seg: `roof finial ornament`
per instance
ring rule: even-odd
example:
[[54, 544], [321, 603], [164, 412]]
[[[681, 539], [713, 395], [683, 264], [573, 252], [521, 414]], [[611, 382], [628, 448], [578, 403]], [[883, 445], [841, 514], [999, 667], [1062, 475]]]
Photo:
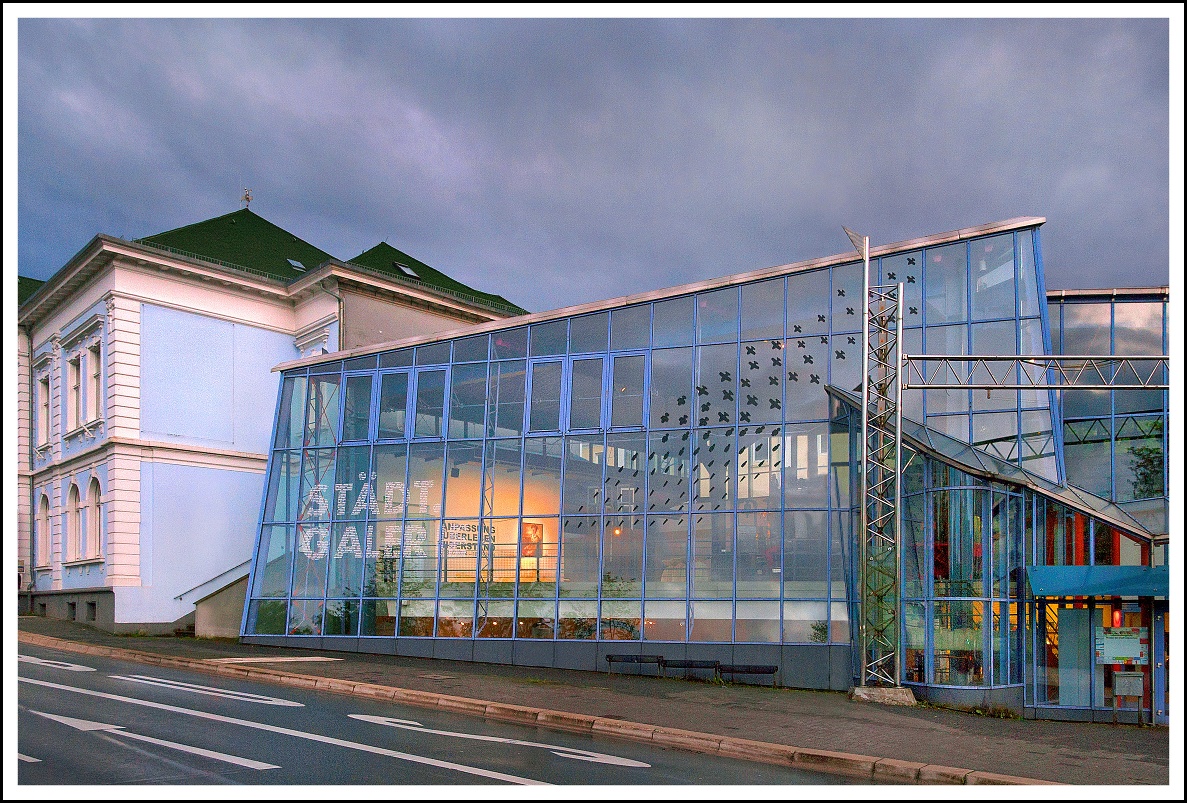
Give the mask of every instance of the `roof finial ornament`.
[[244, 192], [241, 200], [243, 201], [245, 208], [249, 208], [253, 197], [250, 189], [244, 187]]

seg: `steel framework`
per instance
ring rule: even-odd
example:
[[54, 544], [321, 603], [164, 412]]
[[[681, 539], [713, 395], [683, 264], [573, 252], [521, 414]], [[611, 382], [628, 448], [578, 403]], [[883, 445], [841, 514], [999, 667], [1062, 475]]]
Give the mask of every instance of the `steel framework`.
[[1068, 355], [1052, 356], [952, 355], [902, 355], [903, 389], [994, 389], [1013, 390], [1032, 389], [1077, 390], [1098, 389], [1117, 390], [1168, 389], [1168, 357], [1164, 355], [1140, 356], [1105, 356]]

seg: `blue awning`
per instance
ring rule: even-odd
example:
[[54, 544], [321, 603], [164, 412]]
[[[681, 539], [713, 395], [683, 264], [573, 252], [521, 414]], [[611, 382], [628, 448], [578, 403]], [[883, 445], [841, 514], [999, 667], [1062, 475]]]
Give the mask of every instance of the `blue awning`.
[[1032, 566], [1025, 568], [1032, 593], [1036, 597], [1100, 597], [1119, 596], [1168, 597], [1169, 579], [1168, 567], [1164, 565], [1156, 567], [1136, 566]]

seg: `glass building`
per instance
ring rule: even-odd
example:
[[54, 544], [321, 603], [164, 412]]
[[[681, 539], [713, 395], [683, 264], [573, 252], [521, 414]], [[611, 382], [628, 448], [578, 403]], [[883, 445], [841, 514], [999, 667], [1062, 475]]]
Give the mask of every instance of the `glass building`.
[[[863, 266], [849, 255], [778, 267], [648, 294], [475, 326], [446, 337], [422, 338], [285, 364], [260, 527], [242, 628], [245, 641], [465, 660], [604, 670], [608, 653], [778, 666], [778, 684], [841, 690], [854, 684], [857, 608], [855, 538], [862, 345]], [[1052, 391], [926, 391], [908, 392], [903, 409], [911, 462], [905, 473], [901, 603], [903, 678], [922, 696], [959, 705], [997, 705], [1042, 716], [1089, 716], [1109, 695], [1064, 705], [1050, 679], [1056, 658], [1041, 644], [1051, 602], [1032, 593], [1028, 570], [1048, 566], [1149, 566], [1164, 540], [1108, 497], [1067, 486], [1061, 444], [1067, 429]], [[1040, 218], [1025, 218], [874, 249], [871, 283], [904, 283], [904, 349], [911, 354], [1048, 354], [1053, 341], [1039, 245]], [[1142, 603], [1146, 619], [1165, 609], [1157, 594]], [[1087, 598], [1084, 611], [1102, 617], [1112, 610]]]

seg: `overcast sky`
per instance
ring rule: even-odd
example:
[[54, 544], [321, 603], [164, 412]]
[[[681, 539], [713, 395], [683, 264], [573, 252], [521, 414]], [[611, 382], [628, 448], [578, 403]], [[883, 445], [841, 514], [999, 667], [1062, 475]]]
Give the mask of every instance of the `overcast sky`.
[[339, 258], [349, 259], [382, 239], [466, 283], [538, 311], [842, 252], [849, 247], [842, 225], [870, 234], [873, 245], [1026, 215], [1044, 215], [1043, 246], [1049, 288], [1159, 285], [1168, 283], [1169, 23], [1165, 20], [118, 20], [20, 19], [18, 28], [19, 266], [21, 274], [47, 279], [98, 232], [135, 239], [239, 209], [244, 186], [255, 194], [251, 209]]

